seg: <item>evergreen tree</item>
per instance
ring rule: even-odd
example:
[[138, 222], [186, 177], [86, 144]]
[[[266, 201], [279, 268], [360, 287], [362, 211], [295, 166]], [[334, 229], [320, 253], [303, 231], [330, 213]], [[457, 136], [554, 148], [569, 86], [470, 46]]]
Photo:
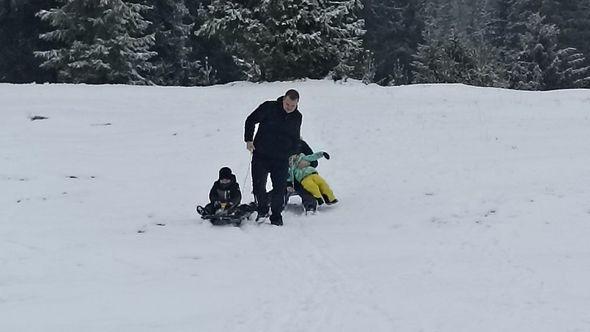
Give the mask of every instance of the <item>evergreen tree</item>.
[[583, 53], [590, 54], [590, 1], [586, 0], [543, 0], [539, 10], [542, 15], [546, 17], [548, 23], [554, 24], [559, 28], [560, 32], [558, 39], [559, 47], [571, 47], [576, 48]]
[[564, 19], [568, 23], [562, 25], [562, 43], [565, 45], [569, 45], [574, 46], [585, 55], [587, 60], [590, 58], [590, 1], [584, 0], [575, 0], [577, 6], [570, 11], [565, 11], [572, 14], [566, 16], [572, 19]]
[[218, 40], [222, 43], [228, 53], [234, 55], [234, 62], [241, 68], [246, 79], [254, 81], [264, 81], [287, 80], [306, 77], [315, 78], [322, 78], [331, 73], [336, 77], [362, 76], [366, 54], [362, 47], [363, 21], [356, 15], [362, 5], [356, 0], [331, 1], [327, 0], [254, 0], [245, 2], [236, 0], [214, 0], [201, 15], [206, 19], [198, 32], [199, 35]]
[[46, 24], [42, 22], [39, 18], [35, 17], [35, 13], [49, 5], [55, 5], [55, 1], [51, 0], [23, 0], [19, 1], [7, 0], [0, 0], [0, 82], [22, 83], [55, 81], [55, 73], [50, 71], [44, 71], [39, 68], [41, 61], [34, 56], [33, 51], [48, 47], [47, 43], [38, 39], [38, 35], [47, 28]]
[[183, 82], [188, 65], [187, 60], [187, 56], [190, 51], [185, 45], [193, 25], [184, 23], [190, 20], [188, 9], [185, 5], [184, 0], [152, 0], [151, 3], [152, 8], [146, 16], [146, 19], [152, 22], [150, 32], [154, 32], [155, 42], [153, 49], [157, 54], [150, 60], [154, 65], [154, 70], [152, 74], [153, 82], [160, 85], [179, 85]]
[[45, 60], [41, 67], [57, 70], [59, 80], [63, 82], [100, 84], [105, 83], [132, 84], [151, 84], [146, 74], [153, 68], [147, 60], [157, 54], [149, 49], [154, 45], [154, 35], [145, 35], [149, 24], [140, 13], [149, 8], [145, 5], [121, 0], [63, 0], [63, 7], [39, 12], [40, 17], [51, 24], [56, 29], [39, 36], [44, 40], [60, 44], [53, 50], [36, 52], [38, 56]]
[[257, 17], [259, 15], [259, 2], [255, 0], [250, 3], [243, 3], [236, 1], [212, 0], [211, 4], [200, 8], [199, 13], [199, 17], [202, 23], [196, 32], [197, 36], [210, 40], [213, 43], [217, 42], [226, 54], [230, 55], [232, 59], [232, 63], [239, 69], [239, 75], [238, 79], [246, 79], [252, 81], [259, 81], [261, 75], [259, 67], [254, 61], [257, 56], [257, 38], [262, 39], [262, 35], [265, 31], [263, 25]]
[[495, 47], [502, 48], [506, 47], [506, 41], [510, 38], [507, 38], [508, 28], [508, 18], [510, 7], [512, 0], [497, 0], [492, 2], [490, 6], [490, 13], [491, 15], [489, 23], [489, 33], [488, 35], [490, 44]]
[[413, 83], [431, 83], [444, 82], [444, 78], [442, 78], [438, 71], [439, 65], [439, 60], [441, 56], [440, 48], [439, 47], [441, 43], [439, 41], [429, 40], [425, 43], [419, 45], [417, 52], [414, 56], [414, 60], [412, 64], [413, 68]]
[[152, 23], [150, 31], [155, 34], [155, 43], [153, 50], [158, 54], [150, 60], [154, 65], [154, 70], [151, 74], [153, 82], [160, 85], [207, 85], [215, 83], [213, 71], [206, 60], [202, 63], [195, 55], [192, 48], [195, 43], [190, 41], [194, 35], [195, 18], [191, 14], [184, 0], [151, 0], [152, 9], [146, 17]]
[[374, 58], [375, 74], [374, 80], [380, 85], [393, 85], [408, 84], [413, 80], [411, 68], [412, 55], [416, 53], [421, 37], [421, 33], [423, 25], [419, 12], [419, 3], [415, 0], [364, 0], [363, 17], [366, 23], [365, 27], [367, 31], [364, 37], [366, 48], [372, 52]]
[[495, 21], [494, 11], [496, 2], [487, 0], [478, 0], [472, 2], [471, 12], [467, 16], [471, 18], [467, 28], [467, 35], [471, 49], [472, 47], [475, 64], [474, 70], [470, 73], [470, 79], [469, 84], [480, 86], [501, 87], [508, 87], [509, 84], [507, 74], [507, 70], [503, 60], [504, 54], [500, 37], [499, 39], [497, 28], [501, 28]]
[[231, 54], [229, 54], [219, 39], [214, 37], [210, 38], [197, 34], [207, 18], [207, 11], [205, 8], [210, 4], [211, 0], [185, 0], [185, 4], [188, 10], [192, 21], [192, 27], [185, 45], [189, 51], [188, 58], [189, 63], [199, 63], [199, 73], [191, 85], [210, 85], [220, 83], [225, 83], [242, 79], [239, 68], [237, 67]]
[[445, 53], [444, 46], [448, 34], [455, 29], [447, 30], [449, 20], [447, 15], [448, 13], [448, 3], [445, 2], [441, 3], [437, 0], [426, 2], [422, 10], [422, 15], [424, 18], [424, 27], [422, 33], [423, 42], [419, 44], [412, 63], [413, 71], [413, 83], [453, 83], [458, 82], [456, 77], [449, 76], [448, 60]]
[[[546, 0], [499, 0], [506, 9], [505, 13], [504, 56], [503, 61], [509, 66], [511, 87], [522, 89], [553, 89], [577, 86], [587, 81], [582, 78], [586, 62], [584, 55], [578, 52], [574, 46], [585, 47], [587, 38], [583, 38], [586, 32], [590, 38], [590, 30], [578, 28], [584, 26], [584, 21], [590, 22], [590, 6], [587, 1], [571, 0], [566, 1]], [[577, 73], [573, 77], [569, 73]]]
[[586, 0], [551, 1], [545, 0], [552, 4], [552, 11], [547, 14], [548, 20], [559, 28], [560, 32], [558, 38], [558, 42], [561, 48], [558, 52], [558, 59], [556, 61], [560, 63], [560, 66], [570, 66], [572, 73], [578, 73], [570, 77], [568, 68], [563, 73], [570, 78], [561, 79], [560, 87], [566, 88], [577, 87], [590, 87], [588, 81], [582, 78], [574, 78], [579, 76], [584, 77], [583, 69], [590, 64], [587, 59], [590, 54], [590, 1]]
[[367, 63], [371, 54], [364, 49], [362, 36], [367, 32], [364, 28], [365, 21], [359, 17], [363, 6], [360, 0], [327, 1], [327, 10], [323, 12], [324, 16], [323, 22], [327, 38], [331, 45], [328, 49], [330, 53], [335, 55], [334, 61], [336, 64], [330, 73], [333, 80], [345, 79], [349, 77], [362, 79], [371, 74], [366, 71], [370, 71], [368, 63]]
[[[551, 89], [556, 87], [550, 84], [551, 78], [554, 74], [551, 66], [555, 59], [557, 50], [557, 38], [559, 31], [555, 25], [549, 24], [544, 22], [544, 17], [537, 13], [533, 13], [528, 16], [528, 20], [524, 25], [524, 32], [519, 35], [521, 46], [520, 50], [515, 54], [514, 59], [510, 73], [510, 87], [518, 89]], [[516, 26], [520, 28], [523, 24], [519, 22]]]
[[472, 54], [474, 65], [469, 71], [468, 79], [463, 83], [485, 87], [500, 87], [505, 88], [509, 86], [507, 71], [506, 67], [503, 62], [500, 61], [498, 48], [488, 45], [482, 45], [482, 46], [472, 49]]
[[574, 48], [565, 48], [556, 52], [556, 55], [550, 67], [550, 74], [546, 76], [545, 83], [548, 88], [581, 88], [590, 87], [590, 66], [585, 65], [586, 61], [584, 55]]
[[424, 42], [419, 47], [413, 61], [414, 83], [461, 83], [482, 86], [506, 87], [507, 83], [505, 66], [498, 59], [501, 51], [492, 44], [493, 29], [490, 5], [487, 0], [478, 0], [473, 2], [455, 1], [433, 1], [428, 3], [424, 9], [425, 24], [423, 34]]
[[434, 39], [427, 36], [426, 43], [420, 45], [413, 64], [414, 68], [415, 83], [471, 83], [471, 76], [475, 71], [476, 67], [474, 57], [472, 52], [451, 30], [451, 34], [448, 39]]

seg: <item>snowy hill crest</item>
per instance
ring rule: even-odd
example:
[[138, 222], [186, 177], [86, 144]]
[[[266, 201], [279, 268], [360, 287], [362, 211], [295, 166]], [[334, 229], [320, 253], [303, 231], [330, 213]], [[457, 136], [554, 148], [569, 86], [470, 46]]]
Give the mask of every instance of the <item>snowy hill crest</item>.
[[[522, 92], [455, 85], [422, 85], [387, 88], [351, 82], [308, 81], [258, 84], [240, 83], [203, 88], [60, 85], [1, 85], [0, 163], [0, 331], [214, 331], [590, 331], [589, 253], [590, 221], [590, 149], [589, 90]], [[320, 161], [319, 172], [329, 180], [341, 204], [308, 217], [286, 210], [284, 228], [260, 227], [250, 223], [241, 228], [217, 228], [200, 221], [193, 208], [204, 201], [220, 166], [230, 166], [237, 175], [246, 201], [250, 200], [249, 156], [242, 139], [245, 116], [265, 100], [275, 99], [290, 87], [301, 91], [302, 134], [313, 149], [329, 151], [332, 159]], [[48, 117], [42, 121], [31, 121], [30, 116]]]

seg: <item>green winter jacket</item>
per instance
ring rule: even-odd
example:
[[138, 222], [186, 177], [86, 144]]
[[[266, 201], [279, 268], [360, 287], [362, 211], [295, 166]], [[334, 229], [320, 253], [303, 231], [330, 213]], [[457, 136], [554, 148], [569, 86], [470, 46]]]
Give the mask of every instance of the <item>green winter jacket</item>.
[[307, 176], [313, 174], [318, 172], [313, 166], [309, 166], [302, 168], [297, 167], [300, 161], [304, 160], [310, 162], [315, 161], [325, 156], [323, 151], [319, 151], [310, 155], [304, 155], [303, 153], [296, 155], [291, 156], [290, 160], [289, 169], [289, 177], [288, 181], [292, 183], [294, 179], [300, 182]]

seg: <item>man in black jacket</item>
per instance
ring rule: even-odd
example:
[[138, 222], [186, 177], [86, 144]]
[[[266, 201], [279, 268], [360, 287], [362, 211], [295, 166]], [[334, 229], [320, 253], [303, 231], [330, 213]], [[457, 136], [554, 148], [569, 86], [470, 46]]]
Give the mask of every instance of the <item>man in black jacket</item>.
[[[302, 116], [297, 107], [299, 100], [299, 93], [295, 90], [288, 90], [284, 96], [280, 97], [275, 101], [267, 101], [262, 104], [248, 116], [245, 122], [245, 133], [244, 137], [247, 149], [252, 153], [252, 172], [253, 190], [257, 205], [258, 218], [268, 216], [268, 195], [266, 191], [266, 185], [268, 174], [270, 173], [273, 189], [277, 192], [285, 192], [286, 188], [285, 180], [288, 176], [288, 162], [289, 156], [297, 152], [300, 135], [300, 129], [302, 121]], [[279, 226], [283, 224], [281, 215], [284, 201], [282, 195], [273, 195], [271, 203], [271, 213], [270, 220], [272, 224]], [[259, 125], [254, 138], [255, 124]]]

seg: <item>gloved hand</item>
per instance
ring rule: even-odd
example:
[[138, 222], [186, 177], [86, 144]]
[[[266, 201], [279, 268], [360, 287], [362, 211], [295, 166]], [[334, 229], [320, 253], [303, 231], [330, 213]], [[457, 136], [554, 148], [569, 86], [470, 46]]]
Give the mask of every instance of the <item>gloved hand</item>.
[[324, 159], [325, 157], [328, 161], [330, 159], [330, 155], [326, 152], [323, 152]]

